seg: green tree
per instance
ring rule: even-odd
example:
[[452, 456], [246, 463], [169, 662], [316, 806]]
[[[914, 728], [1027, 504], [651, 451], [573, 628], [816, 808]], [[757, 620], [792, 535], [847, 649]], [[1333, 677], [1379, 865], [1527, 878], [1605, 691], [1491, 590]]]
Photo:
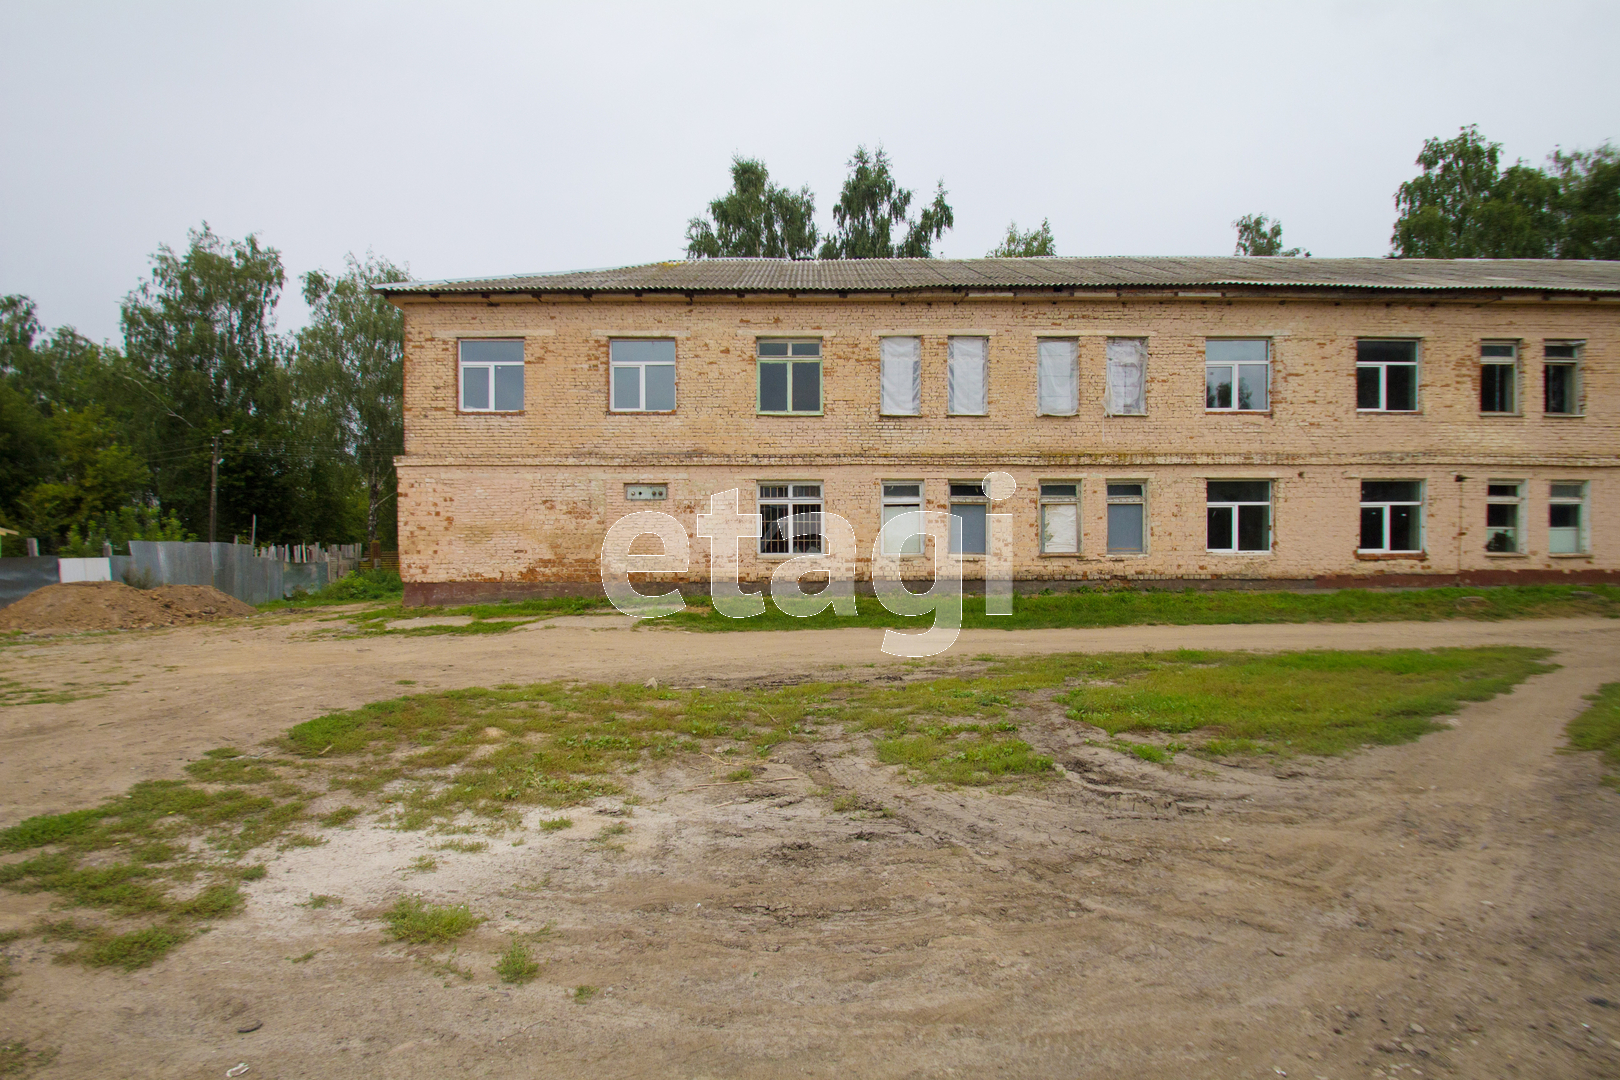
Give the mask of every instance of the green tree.
[[820, 234], [814, 222], [814, 197], [807, 185], [796, 192], [773, 184], [763, 161], [734, 157], [731, 165], [732, 190], [709, 204], [708, 218], [696, 217], [689, 221], [687, 232], [687, 258], [754, 257], [805, 259], [814, 257]]
[[1057, 255], [1054, 239], [1047, 219], [1043, 219], [1040, 228], [1023, 232], [1019, 231], [1014, 221], [1010, 223], [1006, 235], [1000, 244], [989, 252], [987, 257], [1002, 258], [1050, 256]]
[[1309, 256], [1309, 252], [1297, 247], [1284, 250], [1282, 238], [1282, 224], [1271, 220], [1264, 214], [1245, 215], [1232, 223], [1237, 232], [1237, 238], [1234, 254], [1240, 256], [1275, 256], [1288, 257]]
[[1391, 239], [1393, 254], [1399, 257], [1446, 258], [1546, 258], [1558, 255], [1560, 190], [1557, 179], [1520, 162], [1504, 171], [1500, 169], [1500, 143], [1487, 142], [1471, 124], [1451, 140], [1427, 139], [1416, 161], [1423, 173], [1400, 185], [1395, 200], [1398, 213]]
[[953, 210], [947, 202], [942, 180], [938, 185], [933, 202], [913, 220], [908, 216], [914, 192], [896, 186], [885, 151], [881, 147], [872, 155], [861, 145], [848, 163], [850, 171], [833, 211], [837, 231], [822, 242], [821, 259], [846, 258], [932, 257], [932, 245], [954, 224]]
[[1607, 144], [1593, 151], [1555, 152], [1550, 160], [1559, 184], [1561, 221], [1558, 252], [1560, 258], [1620, 260], [1620, 153], [1612, 145]]
[[181, 254], [163, 245], [155, 255], [149, 280], [125, 298], [122, 315], [130, 390], [126, 398], [139, 410], [131, 422], [154, 469], [156, 493], [163, 507], [174, 510], [187, 530], [206, 535], [209, 513], [209, 450], [216, 435], [221, 435], [222, 459], [219, 474], [219, 537], [257, 532], [259, 539], [280, 542], [344, 539], [358, 532], [346, 457], [326, 450], [310, 433], [315, 419], [294, 398], [290, 343], [275, 332], [274, 312], [285, 280], [280, 254], [251, 235], [237, 242], [216, 236], [205, 223]]
[[303, 294], [312, 314], [311, 323], [298, 333], [297, 381], [300, 399], [314, 416], [326, 418], [339, 450], [351, 456], [365, 490], [365, 526], [367, 542], [382, 538], [393, 542], [397, 536], [396, 518], [391, 509], [398, 490], [393, 457], [403, 451], [403, 313], [371, 288], [377, 284], [410, 280], [406, 270], [369, 254], [363, 263], [350, 254], [343, 274], [334, 276], [317, 270], [303, 276]]

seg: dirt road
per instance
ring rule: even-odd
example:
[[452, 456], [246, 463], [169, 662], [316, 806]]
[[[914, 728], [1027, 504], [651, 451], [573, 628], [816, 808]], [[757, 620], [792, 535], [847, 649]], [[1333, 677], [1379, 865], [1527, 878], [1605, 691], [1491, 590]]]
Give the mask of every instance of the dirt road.
[[[631, 817], [575, 812], [576, 828], [473, 854], [440, 854], [436, 873], [403, 872], [441, 839], [366, 826], [337, 832], [326, 846], [275, 855], [243, 914], [135, 976], [54, 966], [37, 942], [11, 946], [19, 973], [0, 1034], [62, 1051], [38, 1076], [216, 1077], [243, 1061], [255, 1076], [985, 1077], [1612, 1076], [1620, 1074], [1620, 797], [1596, 785], [1597, 761], [1559, 753], [1562, 727], [1597, 685], [1620, 677], [1620, 625], [1607, 620], [965, 632], [954, 653], [1532, 644], [1554, 648], [1560, 669], [1458, 714], [1456, 727], [1409, 745], [1261, 771], [1213, 766], [1163, 768], [1087, 745], [1055, 706], [1021, 716], [1019, 733], [1065, 766], [1064, 778], [1011, 795], [911, 786], [874, 761], [864, 740], [835, 734], [780, 750], [782, 784], [692, 789], [709, 775], [675, 768], [640, 774]], [[26, 645], [4, 653], [5, 678], [40, 690], [102, 688], [105, 697], [0, 709], [0, 821], [85, 804], [142, 777], [178, 775], [181, 763], [218, 744], [248, 745], [312, 715], [403, 692], [401, 678], [427, 688], [563, 677], [673, 682], [807, 675], [898, 663], [878, 653], [879, 631], [699, 635], [600, 628], [578, 623], [499, 636], [303, 641], [301, 627], [242, 624]], [[493, 918], [450, 959], [472, 979], [381, 940], [374, 910], [405, 890], [467, 903]], [[522, 988], [496, 983], [489, 968], [510, 934], [550, 924], [540, 979]], [[48, 900], [0, 893], [0, 928], [30, 924]], [[590, 840], [607, 823], [630, 824], [620, 849]], [[343, 897], [340, 908], [298, 907], [314, 892]], [[825, 788], [866, 809], [836, 812]]]

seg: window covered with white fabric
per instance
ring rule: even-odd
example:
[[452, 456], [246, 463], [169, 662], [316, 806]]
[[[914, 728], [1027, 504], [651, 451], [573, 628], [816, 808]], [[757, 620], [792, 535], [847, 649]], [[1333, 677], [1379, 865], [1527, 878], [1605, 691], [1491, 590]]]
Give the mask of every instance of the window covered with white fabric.
[[1038, 342], [1037, 368], [1038, 394], [1038, 413], [1042, 415], [1073, 416], [1078, 412], [1078, 376], [1077, 343], [1071, 339], [1043, 339]]
[[987, 371], [988, 339], [983, 337], [951, 337], [948, 341], [948, 413], [952, 415], [984, 415], [988, 414]]
[[1040, 485], [1040, 549], [1043, 554], [1078, 554], [1080, 550], [1079, 507], [1079, 481], [1042, 481]]
[[884, 337], [880, 343], [881, 369], [881, 413], [885, 415], [911, 416], [920, 414], [920, 374], [921, 340], [915, 337]]
[[1145, 368], [1147, 356], [1147, 340], [1139, 338], [1108, 338], [1106, 350], [1107, 415], [1117, 416], [1145, 414]]

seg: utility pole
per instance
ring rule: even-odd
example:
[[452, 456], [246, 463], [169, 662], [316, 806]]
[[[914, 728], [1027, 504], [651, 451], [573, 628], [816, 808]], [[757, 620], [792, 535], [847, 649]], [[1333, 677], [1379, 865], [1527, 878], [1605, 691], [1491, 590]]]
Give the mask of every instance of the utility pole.
[[211, 545], [215, 542], [216, 536], [217, 512], [217, 490], [218, 468], [220, 461], [220, 444], [222, 435], [229, 435], [233, 433], [232, 429], [224, 429], [213, 437], [211, 455], [210, 499], [208, 541]]

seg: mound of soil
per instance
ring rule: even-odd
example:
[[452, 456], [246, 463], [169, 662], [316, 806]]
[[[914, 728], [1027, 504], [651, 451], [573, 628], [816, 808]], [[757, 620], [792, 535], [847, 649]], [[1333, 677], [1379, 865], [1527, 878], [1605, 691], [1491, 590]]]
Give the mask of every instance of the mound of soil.
[[57, 584], [42, 588], [0, 610], [0, 630], [75, 630], [130, 629], [183, 625], [228, 617], [252, 616], [257, 609], [210, 586], [169, 585], [150, 590], [135, 589], [120, 582], [82, 582]]

